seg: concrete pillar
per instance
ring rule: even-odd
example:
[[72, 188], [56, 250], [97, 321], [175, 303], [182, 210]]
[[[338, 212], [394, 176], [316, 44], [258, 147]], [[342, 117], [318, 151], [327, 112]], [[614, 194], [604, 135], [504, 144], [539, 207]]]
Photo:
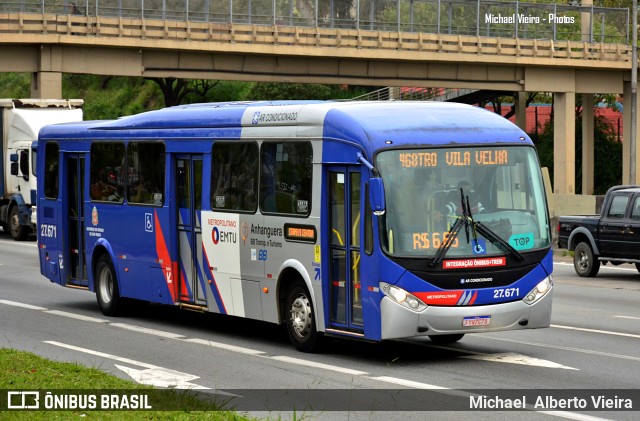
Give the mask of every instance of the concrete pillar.
[[594, 98], [594, 94], [583, 94], [582, 97], [582, 181], [582, 189], [581, 194], [592, 195], [594, 191], [594, 159], [595, 155], [594, 148], [594, 107], [593, 109]]
[[33, 73], [31, 85], [31, 98], [50, 99], [62, 99], [62, 73], [58, 72], [49, 72], [42, 71]]
[[[640, 155], [640, 149], [636, 138], [636, 180], [630, 180], [630, 165], [631, 159], [630, 148], [631, 138], [630, 140], [631, 117], [631, 82], [624, 82], [623, 91], [623, 153], [622, 184], [640, 184]], [[637, 95], [636, 102], [637, 109], [640, 110], [640, 95]], [[637, 114], [636, 120], [637, 127], [640, 127], [640, 113]]]
[[575, 92], [562, 92], [560, 93], [554, 93], [554, 183], [554, 193], [569, 194], [575, 194]]
[[517, 92], [515, 99], [515, 121], [516, 125], [524, 131], [526, 131], [526, 100], [527, 96], [526, 92]]

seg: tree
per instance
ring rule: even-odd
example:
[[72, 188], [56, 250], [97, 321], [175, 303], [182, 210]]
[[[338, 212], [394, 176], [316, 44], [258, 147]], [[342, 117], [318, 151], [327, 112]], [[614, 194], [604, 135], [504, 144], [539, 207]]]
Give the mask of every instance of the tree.
[[182, 104], [186, 96], [192, 94], [201, 99], [204, 100], [211, 89], [218, 85], [219, 81], [201, 80], [191, 80], [175, 78], [146, 78], [157, 84], [163, 94], [165, 105], [168, 107]]

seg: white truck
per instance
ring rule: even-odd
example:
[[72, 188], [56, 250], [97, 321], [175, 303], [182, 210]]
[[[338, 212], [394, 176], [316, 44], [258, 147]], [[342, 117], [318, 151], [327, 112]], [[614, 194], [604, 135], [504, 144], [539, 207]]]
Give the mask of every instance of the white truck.
[[35, 232], [35, 223], [32, 219], [32, 209], [35, 216], [36, 185], [35, 162], [35, 149], [32, 150], [32, 145], [38, 138], [39, 131], [43, 126], [51, 124], [82, 121], [83, 115], [82, 109], [83, 101], [78, 99], [60, 100], [38, 99], [0, 99], [0, 126], [2, 130], [2, 143], [0, 147], [0, 225], [5, 233], [9, 233], [14, 240], [25, 240], [31, 232]]

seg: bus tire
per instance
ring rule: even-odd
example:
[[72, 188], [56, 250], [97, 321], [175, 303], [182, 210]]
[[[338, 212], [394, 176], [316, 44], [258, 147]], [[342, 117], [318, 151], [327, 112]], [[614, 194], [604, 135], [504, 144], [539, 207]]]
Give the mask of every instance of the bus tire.
[[94, 278], [95, 280], [95, 290], [98, 304], [103, 314], [110, 316], [116, 316], [121, 314], [124, 306], [123, 301], [119, 294], [119, 288], [114, 267], [108, 255], [104, 254], [99, 259], [96, 266]]
[[323, 337], [321, 333], [317, 332], [315, 316], [316, 317], [308, 290], [300, 280], [293, 283], [288, 292], [286, 303], [286, 324], [289, 337], [296, 349], [303, 352], [315, 352], [320, 350]]
[[9, 215], [9, 231], [12, 238], [16, 241], [22, 241], [26, 239], [28, 235], [28, 231], [26, 227], [20, 224], [19, 211], [18, 206], [13, 205], [11, 208]]
[[435, 343], [442, 344], [453, 343], [457, 342], [463, 338], [465, 334], [449, 334], [445, 335], [430, 335], [428, 336], [431, 341]]
[[580, 242], [575, 248], [574, 253], [574, 269], [577, 274], [582, 277], [595, 277], [599, 271], [600, 263], [595, 257], [593, 251], [588, 243], [584, 242]]

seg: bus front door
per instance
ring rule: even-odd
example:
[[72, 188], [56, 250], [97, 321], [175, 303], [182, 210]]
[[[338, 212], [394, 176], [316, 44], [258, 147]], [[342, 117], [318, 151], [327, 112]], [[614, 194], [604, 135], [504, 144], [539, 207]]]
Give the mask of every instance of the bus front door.
[[[66, 243], [65, 250], [66, 272], [66, 284], [78, 286], [88, 286], [86, 267], [84, 236], [85, 229], [84, 206], [84, 189], [85, 179], [84, 175], [85, 163], [85, 158], [79, 154], [67, 154], [66, 157], [65, 167], [67, 171], [66, 181], [67, 185], [67, 201], [65, 204], [68, 229], [66, 231], [65, 241]], [[64, 268], [65, 263], [61, 264]]]
[[203, 255], [202, 246], [201, 210], [202, 206], [202, 180], [203, 166], [202, 155], [187, 155], [181, 154], [175, 158], [176, 169], [175, 178], [178, 212], [177, 230], [179, 247], [178, 251], [179, 271], [178, 281], [179, 291], [179, 300], [184, 303], [192, 304], [201, 306], [206, 305], [205, 287], [202, 283], [203, 275], [201, 260]]
[[356, 335], [362, 335], [364, 326], [360, 285], [360, 261], [361, 253], [360, 248], [361, 192], [361, 175], [359, 168], [333, 167], [328, 171], [329, 225], [329, 266], [330, 312], [329, 325], [331, 330], [341, 331]]

